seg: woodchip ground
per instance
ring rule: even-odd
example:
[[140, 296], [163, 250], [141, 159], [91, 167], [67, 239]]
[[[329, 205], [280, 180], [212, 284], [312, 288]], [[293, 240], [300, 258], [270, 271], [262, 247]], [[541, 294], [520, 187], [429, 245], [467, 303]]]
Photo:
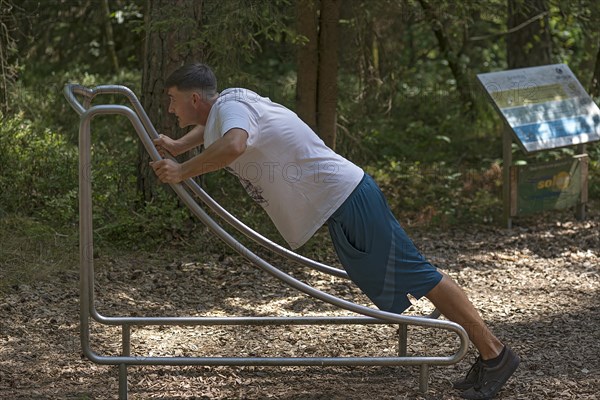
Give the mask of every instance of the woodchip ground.
[[[496, 227], [474, 227], [428, 232], [419, 229], [411, 233], [416, 245], [437, 265], [449, 273], [463, 287], [494, 332], [513, 347], [522, 357], [521, 367], [497, 397], [505, 399], [598, 399], [600, 388], [600, 213], [592, 211], [587, 221], [575, 221], [569, 213], [531, 218], [510, 231]], [[201, 249], [186, 248], [150, 253], [100, 254], [96, 260], [98, 309], [109, 315], [349, 315], [344, 311], [312, 300], [285, 287], [235, 255], [202, 254]], [[82, 357], [79, 344], [77, 264], [67, 271], [29, 284], [15, 285], [0, 297], [0, 399], [108, 399], [117, 398], [117, 368], [95, 365]], [[457, 366], [431, 368], [429, 392], [421, 394], [418, 389], [417, 367], [130, 367], [130, 398], [203, 399], [458, 399], [460, 394], [452, 389], [451, 382], [463, 375], [476, 355], [474, 348]], [[199, 328], [163, 327], [133, 329], [132, 341], [134, 354], [231, 356], [235, 355], [344, 356], [389, 355], [397, 352], [396, 326], [313, 326], [242, 328], [220, 326]], [[325, 291], [364, 304], [370, 303], [348, 282], [274, 260], [283, 269]], [[455, 336], [410, 327], [409, 354], [450, 354], [456, 347]], [[118, 354], [120, 330], [93, 324], [93, 347], [102, 354]], [[432, 310], [427, 300], [418, 300], [407, 313], [417, 315]], [[329, 243], [323, 245], [322, 262], [335, 262]]]

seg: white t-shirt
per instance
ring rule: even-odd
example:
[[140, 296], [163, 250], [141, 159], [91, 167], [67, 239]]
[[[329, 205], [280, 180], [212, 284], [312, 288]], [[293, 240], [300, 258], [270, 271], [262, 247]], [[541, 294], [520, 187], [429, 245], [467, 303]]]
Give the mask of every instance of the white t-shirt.
[[310, 238], [342, 204], [357, 186], [364, 174], [363, 170], [333, 151], [293, 112], [281, 105], [246, 89], [235, 88], [223, 91], [212, 107], [205, 127], [204, 143], [207, 148], [231, 129], [240, 128], [248, 133], [247, 148], [243, 154], [226, 168], [237, 176], [249, 195], [262, 206], [291, 248], [295, 249], [307, 242]]

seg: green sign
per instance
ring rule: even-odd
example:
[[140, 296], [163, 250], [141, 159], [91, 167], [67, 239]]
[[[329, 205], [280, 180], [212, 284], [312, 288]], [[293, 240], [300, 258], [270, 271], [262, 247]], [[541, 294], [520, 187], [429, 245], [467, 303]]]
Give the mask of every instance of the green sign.
[[511, 172], [511, 216], [530, 214], [542, 211], [556, 209], [563, 209], [575, 206], [582, 200], [582, 189], [586, 174], [587, 159], [581, 158], [577, 158], [544, 164], [519, 166], [513, 166]]

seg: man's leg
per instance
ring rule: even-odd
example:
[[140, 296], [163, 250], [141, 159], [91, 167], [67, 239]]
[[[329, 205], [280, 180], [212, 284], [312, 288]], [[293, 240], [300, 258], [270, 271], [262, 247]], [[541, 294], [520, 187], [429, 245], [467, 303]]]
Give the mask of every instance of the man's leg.
[[520, 359], [508, 346], [504, 346], [489, 330], [472, 304], [462, 290], [448, 275], [442, 273], [444, 278], [426, 295], [438, 309], [446, 317], [462, 326], [468, 334], [470, 339], [480, 352], [480, 356], [471, 368], [464, 379], [453, 384], [456, 389], [465, 389], [461, 397], [471, 400], [485, 400], [493, 398], [515, 371], [519, 365]]
[[462, 289], [446, 274], [442, 272], [443, 278], [430, 292], [425, 295], [446, 318], [461, 325], [466, 331], [471, 341], [479, 351], [483, 360], [493, 359], [499, 355], [503, 349], [503, 345], [499, 339], [495, 337], [486, 325]]

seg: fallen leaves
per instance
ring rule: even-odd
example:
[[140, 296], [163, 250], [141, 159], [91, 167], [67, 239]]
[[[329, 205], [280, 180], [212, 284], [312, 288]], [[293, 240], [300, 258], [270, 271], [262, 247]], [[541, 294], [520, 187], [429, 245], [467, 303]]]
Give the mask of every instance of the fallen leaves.
[[[521, 355], [523, 364], [501, 394], [506, 399], [596, 399], [600, 381], [600, 215], [592, 210], [587, 221], [546, 222], [541, 218], [511, 231], [486, 227], [438, 232], [412, 232], [413, 239], [424, 254], [458, 281], [495, 332]], [[101, 257], [96, 260], [97, 307], [107, 315], [185, 316], [272, 315], [344, 315], [348, 313], [293, 291], [236, 256], [196, 254], [192, 248], [187, 254], [173, 252], [153, 255], [129, 254], [120, 257]], [[117, 368], [95, 365], [80, 355], [78, 319], [78, 290], [76, 280], [58, 275], [30, 285], [19, 285], [0, 299], [0, 399], [101, 399], [117, 397]], [[167, 398], [208, 399], [252, 398], [325, 399], [454, 399], [459, 394], [451, 389], [451, 382], [466, 372], [475, 355], [474, 351], [456, 366], [431, 368], [430, 391], [425, 395], [418, 393], [418, 370], [413, 368], [369, 367], [129, 367], [130, 399]], [[386, 356], [399, 351], [396, 326], [332, 326], [202, 327], [137, 327], [132, 330], [132, 352], [137, 355], [205, 356]], [[349, 282], [275, 260], [282, 269], [324, 291], [370, 306], [370, 302]], [[409, 355], [426, 354], [447, 355], [457, 349], [453, 334], [409, 327]], [[100, 353], [120, 354], [120, 328], [92, 324], [93, 347]], [[431, 312], [431, 303], [421, 298], [407, 313], [421, 315]]]

